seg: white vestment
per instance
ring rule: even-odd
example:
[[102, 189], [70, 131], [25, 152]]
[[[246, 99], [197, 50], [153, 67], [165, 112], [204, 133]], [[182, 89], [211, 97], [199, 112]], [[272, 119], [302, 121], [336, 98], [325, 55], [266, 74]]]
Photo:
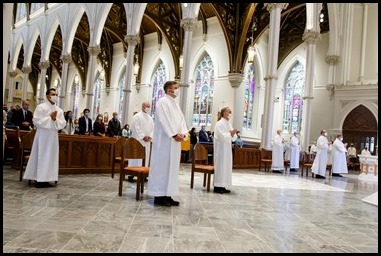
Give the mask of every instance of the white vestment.
[[310, 148], [310, 154], [315, 154], [316, 156], [317, 150], [317, 146], [314, 144], [312, 144]]
[[333, 145], [331, 144], [328, 145], [327, 158], [327, 165], [332, 165], [332, 149]]
[[176, 141], [172, 136], [180, 133], [184, 135], [188, 133], [184, 116], [176, 100], [168, 95], [166, 95], [159, 99], [156, 105], [156, 109], [154, 127], [152, 145], [151, 168], [150, 166], [149, 178], [147, 188], [147, 194], [154, 196], [170, 196], [178, 194], [179, 190], [179, 174], [181, 150], [181, 142]]
[[370, 156], [371, 154], [369, 150], [364, 149], [361, 151], [361, 155], [364, 156]]
[[325, 177], [327, 165], [328, 157], [328, 141], [326, 137], [322, 135], [317, 139], [317, 153], [312, 166], [311, 169], [312, 173], [320, 175]]
[[232, 141], [236, 141], [237, 137], [236, 133], [232, 138], [230, 131], [233, 130], [232, 126], [230, 122], [224, 118], [222, 118], [215, 124], [214, 131], [213, 151], [214, 157], [214, 186], [219, 187], [230, 188], [232, 185], [232, 165], [233, 161], [232, 156]]
[[273, 170], [277, 170], [281, 171], [284, 170], [284, 146], [282, 141], [282, 137], [278, 134], [276, 134], [273, 141], [272, 154], [272, 164], [271, 169]]
[[[66, 121], [63, 114], [63, 110], [54, 104], [52, 105], [48, 100], [36, 107], [33, 117], [33, 123], [36, 129], [36, 132], [31, 151], [30, 157], [26, 167], [25, 173], [23, 178], [29, 180], [35, 180], [38, 182], [58, 181], [59, 163], [59, 144], [58, 131], [64, 128], [66, 124]], [[50, 114], [55, 111], [57, 111], [57, 116], [55, 121], [51, 120]]]
[[[132, 122], [130, 128], [132, 133], [132, 137], [138, 140], [145, 148], [145, 166], [149, 166], [151, 142], [146, 142], [142, 139], [146, 136], [153, 138], [153, 131], [154, 125], [152, 117], [148, 114], [142, 111], [139, 111], [138, 113], [133, 116]], [[128, 160], [128, 166], [142, 166], [142, 160], [140, 159], [132, 159]]]
[[347, 162], [346, 153], [347, 151], [345, 146], [341, 140], [337, 138], [336, 138], [332, 146], [332, 150], [331, 154], [332, 158], [332, 173], [348, 173]]
[[292, 136], [290, 140], [290, 168], [294, 169], [298, 169], [299, 167], [299, 159], [300, 155], [299, 142], [298, 138], [296, 136]]

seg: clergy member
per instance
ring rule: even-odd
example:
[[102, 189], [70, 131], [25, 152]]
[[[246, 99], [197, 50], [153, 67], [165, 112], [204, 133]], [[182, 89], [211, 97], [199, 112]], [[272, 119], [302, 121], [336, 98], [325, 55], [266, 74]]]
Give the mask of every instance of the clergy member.
[[328, 157], [328, 153], [329, 143], [327, 138], [327, 134], [326, 130], [321, 130], [321, 134], [317, 140], [317, 152], [313, 164], [311, 168], [311, 172], [314, 173], [316, 178], [324, 179], [325, 177], [327, 165]]
[[298, 171], [295, 169], [299, 169], [299, 161], [300, 153], [299, 144], [299, 140], [297, 136], [298, 134], [298, 132], [294, 132], [293, 135], [290, 140], [290, 171], [293, 172]]
[[[133, 116], [131, 127], [132, 137], [138, 140], [145, 148], [145, 166], [149, 166], [150, 156], [151, 141], [153, 136], [153, 132], [154, 124], [152, 117], [148, 114], [148, 110], [150, 107], [150, 101], [146, 101], [142, 103], [141, 110]], [[142, 166], [142, 159], [130, 159], [128, 162], [128, 166]], [[134, 176], [128, 176], [128, 181], [132, 182]]]
[[278, 129], [273, 141], [272, 154], [272, 164], [271, 168], [273, 173], [282, 173], [282, 172], [284, 169], [284, 140], [282, 137], [282, 131]]
[[346, 154], [347, 150], [346, 147], [347, 145], [342, 142], [343, 138], [344, 137], [340, 134], [339, 133], [333, 143], [331, 155], [332, 157], [332, 176], [336, 176], [341, 177], [343, 176], [339, 173], [348, 173], [347, 161]]
[[225, 193], [230, 193], [229, 189], [232, 185], [232, 165], [233, 161], [232, 156], [232, 141], [235, 141], [237, 138], [237, 129], [233, 129], [231, 123], [228, 121], [231, 120], [232, 111], [229, 107], [225, 107], [221, 109], [221, 110], [214, 128], [214, 141], [213, 145], [214, 159], [214, 192], [222, 194]]
[[66, 126], [66, 121], [63, 114], [63, 110], [56, 105], [58, 99], [55, 88], [51, 88], [46, 91], [47, 100], [36, 107], [33, 118], [33, 123], [37, 130], [33, 143], [30, 157], [25, 170], [24, 179], [37, 181], [35, 186], [40, 188], [43, 187], [49, 187], [54, 186], [48, 182], [54, 181], [58, 181], [59, 157], [59, 144], [58, 131], [62, 129]]
[[178, 85], [176, 81], [167, 81], [164, 85], [165, 96], [159, 99], [156, 105], [155, 119], [153, 136], [151, 164], [148, 183], [147, 194], [154, 196], [154, 204], [157, 205], [172, 206], [170, 205], [178, 206], [179, 202], [172, 199], [172, 196], [179, 194], [179, 175], [181, 151], [181, 144], [188, 132], [184, 116], [177, 101], [175, 99], [179, 94]]

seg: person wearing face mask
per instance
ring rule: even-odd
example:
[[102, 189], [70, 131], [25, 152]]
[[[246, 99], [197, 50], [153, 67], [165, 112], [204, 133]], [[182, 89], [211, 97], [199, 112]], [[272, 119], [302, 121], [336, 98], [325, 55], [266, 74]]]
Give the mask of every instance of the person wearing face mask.
[[65, 115], [66, 125], [62, 132], [66, 134], [74, 134], [75, 130], [75, 127], [73, 117], [73, 112], [69, 110], [68, 110]]
[[167, 81], [163, 87], [165, 95], [157, 101], [156, 106], [155, 118], [152, 143], [151, 165], [149, 174], [147, 190], [148, 195], [154, 196], [154, 204], [164, 206], [178, 206], [180, 203], [171, 198], [179, 193], [179, 175], [181, 151], [181, 142], [185, 139], [188, 131], [183, 113], [176, 99], [179, 94], [178, 90], [179, 84], [175, 81]]
[[284, 147], [285, 141], [282, 137], [282, 130], [277, 129], [277, 134], [276, 134], [273, 140], [272, 155], [272, 163], [271, 168], [273, 173], [281, 173], [284, 169]]
[[83, 110], [83, 114], [85, 114], [79, 118], [78, 121], [79, 134], [82, 135], [90, 135], [92, 131], [92, 120], [90, 117], [90, 111], [87, 107]]
[[231, 113], [233, 113], [229, 107], [225, 107], [220, 110], [218, 117], [218, 120], [215, 125], [214, 130], [214, 141], [213, 145], [214, 165], [214, 193], [218, 193], [222, 194], [227, 193], [231, 193], [229, 189], [232, 185], [232, 166], [233, 162], [232, 149], [232, 144], [237, 138], [237, 129], [234, 129], [229, 121], [230, 121], [232, 117]]
[[331, 155], [332, 153], [332, 176], [343, 177], [340, 173], [348, 173], [347, 161], [346, 156], [347, 150], [346, 148], [347, 144], [342, 142], [343, 141], [343, 137], [341, 134], [337, 135], [335, 141], [333, 142]]
[[53, 88], [46, 90], [47, 101], [38, 105], [34, 111], [33, 122], [36, 129], [36, 133], [34, 139], [29, 160], [27, 164], [23, 179], [37, 181], [35, 185], [38, 188], [54, 186], [48, 182], [58, 181], [59, 159], [59, 144], [58, 131], [62, 129], [66, 126], [66, 121], [63, 114], [63, 110], [56, 105], [57, 99], [56, 90]]
[[103, 116], [102, 114], [98, 114], [96, 118], [96, 120], [93, 125], [93, 134], [96, 136], [100, 136], [105, 137], [106, 135], [105, 125], [103, 121]]
[[290, 140], [290, 171], [292, 172], [296, 172], [299, 167], [299, 160], [300, 152], [299, 145], [298, 132], [294, 132], [293, 135]]
[[119, 120], [118, 119], [118, 114], [117, 112], [113, 112], [113, 118], [108, 122], [107, 131], [108, 136], [112, 137], [116, 137], [120, 135], [121, 133], [121, 124]]
[[[141, 106], [141, 111], [140, 111], [134, 115], [131, 123], [131, 127], [132, 137], [138, 140], [145, 148], [145, 166], [148, 167], [149, 165], [151, 143], [153, 135], [154, 123], [152, 118], [148, 112], [151, 105], [149, 101], [144, 101]], [[128, 166], [142, 166], [142, 159], [132, 159], [128, 161]], [[128, 176], [128, 181], [133, 182], [134, 176]]]
[[327, 170], [328, 153], [329, 143], [327, 138], [327, 134], [326, 130], [321, 130], [321, 135], [318, 137], [317, 142], [317, 151], [316, 156], [312, 165], [311, 170], [312, 173], [316, 175], [314, 176], [319, 179], [325, 179], [326, 170]]

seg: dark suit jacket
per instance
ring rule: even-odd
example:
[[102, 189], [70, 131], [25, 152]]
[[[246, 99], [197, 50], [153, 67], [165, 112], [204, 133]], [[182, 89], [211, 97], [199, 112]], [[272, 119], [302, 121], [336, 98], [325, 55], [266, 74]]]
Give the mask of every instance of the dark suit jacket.
[[199, 142], [209, 142], [209, 137], [206, 131], [204, 131], [200, 130], [199, 133]]
[[34, 127], [33, 122], [33, 114], [31, 111], [27, 110], [27, 113], [24, 119], [24, 116], [23, 109], [19, 109], [14, 112], [11, 118], [11, 121], [14, 125], [19, 126], [20, 130], [30, 130], [30, 128], [28, 127], [23, 126], [22, 123], [25, 122], [25, 121], [30, 123], [30, 127], [32, 128]]
[[[86, 121], [84, 116], [83, 116], [81, 117], [80, 117], [78, 121], [79, 129], [79, 134], [85, 134], [86, 130]], [[92, 133], [92, 122], [91, 118], [88, 118], [88, 132]]]

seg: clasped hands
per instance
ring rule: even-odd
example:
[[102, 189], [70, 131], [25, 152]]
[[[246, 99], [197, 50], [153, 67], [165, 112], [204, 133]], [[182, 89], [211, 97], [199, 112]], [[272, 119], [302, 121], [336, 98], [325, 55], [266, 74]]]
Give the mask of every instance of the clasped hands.
[[56, 119], [57, 115], [57, 111], [53, 111], [50, 115], [51, 118], [54, 122]]

